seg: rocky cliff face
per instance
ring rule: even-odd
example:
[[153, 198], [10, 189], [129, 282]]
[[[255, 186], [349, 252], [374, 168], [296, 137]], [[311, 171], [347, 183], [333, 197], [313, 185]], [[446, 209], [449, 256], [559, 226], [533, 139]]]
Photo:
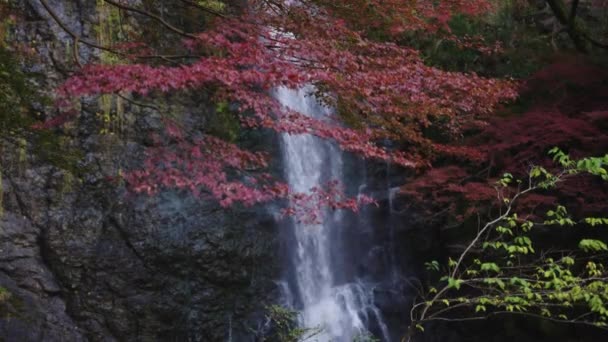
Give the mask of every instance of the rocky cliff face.
[[[76, 175], [38, 160], [35, 154], [22, 158], [4, 156], [2, 173], [4, 211], [0, 223], [0, 287], [7, 289], [0, 307], [0, 341], [111, 341], [115, 340], [168, 341], [217, 341], [249, 335], [258, 320], [255, 316], [272, 291], [277, 272], [274, 251], [278, 250], [273, 217], [258, 209], [226, 211], [210, 201], [193, 197], [186, 193], [168, 191], [154, 197], [137, 196], [127, 193], [120, 184], [108, 182], [107, 176], [139, 165], [150, 132], [160, 126], [160, 117], [148, 109], [126, 104], [124, 127], [110, 134], [99, 131], [99, 105], [93, 99], [81, 102], [81, 112], [76, 126], [64, 132], [71, 145], [80, 146], [83, 157], [78, 167], [82, 172]], [[30, 41], [35, 50], [32, 59], [24, 62], [24, 68], [39, 75], [36, 87], [51, 91], [64, 77], [71, 57], [66, 46], [70, 39], [50, 18], [38, 1], [15, 2], [25, 13], [25, 19], [16, 26], [13, 39], [18, 42]], [[90, 38], [94, 33], [95, 1], [72, 1], [54, 0], [49, 3], [74, 32]], [[200, 97], [190, 96], [179, 109], [194, 131], [205, 127], [204, 112], [214, 110]], [[82, 45], [79, 53], [83, 62], [96, 57], [94, 52]], [[39, 109], [48, 116], [53, 108], [39, 104]]]

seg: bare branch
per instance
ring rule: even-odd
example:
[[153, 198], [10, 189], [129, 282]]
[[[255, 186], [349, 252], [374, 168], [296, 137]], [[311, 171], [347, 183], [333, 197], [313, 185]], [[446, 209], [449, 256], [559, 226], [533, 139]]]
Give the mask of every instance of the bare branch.
[[201, 5], [193, 1], [189, 0], [180, 0], [185, 3], [187, 3], [186, 4], [198, 9], [212, 15], [223, 18], [227, 17], [223, 14], [207, 7]]
[[133, 12], [150, 18], [158, 22], [163, 26], [173, 32], [185, 37], [193, 39], [197, 38], [196, 36], [190, 33], [184, 31], [176, 27], [169, 23], [159, 16], [155, 14], [145, 10], [129, 6], [119, 2], [112, 0], [103, 0], [107, 3], [123, 10]]
[[80, 35], [76, 33], [67, 26], [59, 17], [46, 0], [40, 0], [40, 2], [52, 18], [66, 33], [72, 37], [74, 41], [73, 52], [74, 58], [77, 65], [81, 66], [79, 59], [78, 52], [78, 44], [82, 43], [91, 47], [119, 55], [125, 55], [110, 48], [82, 39]]

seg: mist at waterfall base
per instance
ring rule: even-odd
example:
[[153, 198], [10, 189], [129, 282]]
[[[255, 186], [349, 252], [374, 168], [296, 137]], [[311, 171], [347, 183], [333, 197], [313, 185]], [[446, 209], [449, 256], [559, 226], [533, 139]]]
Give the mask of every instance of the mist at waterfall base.
[[[283, 228], [285, 256], [285, 275], [281, 283], [283, 304], [299, 313], [298, 323], [300, 327], [320, 330], [309, 340], [323, 342], [349, 342], [355, 340], [363, 340], [372, 336], [381, 341], [391, 341], [395, 338], [376, 303], [375, 295], [379, 293], [380, 279], [372, 274], [366, 274], [366, 269], [363, 265], [370, 256], [378, 253], [373, 244], [375, 231], [366, 218], [365, 210], [358, 214], [342, 211], [325, 210], [318, 224], [305, 224], [294, 219], [286, 220]], [[295, 135], [283, 134], [280, 139], [285, 177], [291, 189], [296, 192], [308, 192], [311, 188], [321, 186], [331, 180], [341, 181], [349, 196], [355, 196], [365, 189], [365, 165], [361, 160], [345, 154], [332, 143], [309, 135]], [[313, 87], [305, 87], [298, 90], [280, 88], [276, 90], [274, 96], [282, 105], [317, 119], [322, 119], [331, 114], [331, 109], [323, 106], [311, 95]], [[386, 265], [391, 261], [387, 253], [382, 253]], [[391, 277], [388, 269], [382, 277]]]

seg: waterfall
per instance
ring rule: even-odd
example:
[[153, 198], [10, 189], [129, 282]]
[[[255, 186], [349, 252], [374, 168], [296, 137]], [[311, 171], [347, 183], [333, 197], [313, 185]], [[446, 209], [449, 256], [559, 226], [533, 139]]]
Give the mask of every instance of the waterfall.
[[[322, 330], [311, 340], [322, 342], [349, 342], [366, 334], [369, 322], [373, 319], [379, 327], [383, 339], [388, 340], [387, 328], [382, 322], [380, 314], [374, 305], [372, 288], [367, 284], [352, 277], [346, 281], [337, 279], [337, 274], [341, 271], [335, 257], [340, 255], [340, 240], [336, 230], [343, 222], [343, 214], [339, 211], [324, 211], [319, 224], [305, 224], [292, 219], [293, 241], [289, 246], [292, 269], [288, 280], [290, 291], [285, 291], [287, 299], [299, 312], [299, 325], [304, 328], [317, 328]], [[296, 192], [308, 192], [311, 188], [321, 186], [327, 181], [332, 180], [344, 181], [342, 152], [331, 143], [309, 135], [295, 135], [283, 134], [281, 138], [285, 173], [290, 188]], [[321, 119], [332, 111], [323, 106], [311, 95], [312, 87], [305, 87], [298, 90], [280, 88], [276, 90], [275, 97], [283, 105], [308, 116]]]

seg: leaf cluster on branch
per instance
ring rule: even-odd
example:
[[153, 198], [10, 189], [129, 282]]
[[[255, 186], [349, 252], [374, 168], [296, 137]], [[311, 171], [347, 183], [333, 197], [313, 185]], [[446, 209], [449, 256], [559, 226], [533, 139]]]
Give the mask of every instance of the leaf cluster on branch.
[[[264, 128], [287, 134], [309, 134], [333, 141], [344, 150], [369, 158], [389, 161], [408, 168], [428, 166], [433, 155], [440, 154], [475, 159], [482, 158], [474, 149], [439, 144], [425, 136], [424, 129], [438, 122], [453, 136], [458, 136], [464, 127], [491, 113], [500, 102], [516, 97], [516, 84], [510, 80], [487, 79], [472, 73], [450, 72], [426, 65], [418, 52], [394, 39], [379, 39], [371, 29], [377, 27], [393, 37], [404, 32], [450, 36], [448, 22], [452, 15], [479, 15], [491, 8], [489, 1], [338, 1], [250, 1], [246, 9], [232, 10], [222, 7], [212, 10], [202, 3], [192, 1], [190, 5], [203, 11], [209, 24], [203, 32], [190, 32], [155, 12], [156, 8], [133, 7], [127, 1], [103, 1], [132, 15], [146, 18], [182, 41], [182, 50], [172, 56], [157, 53], [145, 38], [120, 44], [128, 50], [116, 50], [124, 59], [123, 63], [85, 65], [58, 89], [59, 105], [66, 109], [66, 114], [48, 123], [53, 126], [70, 119], [69, 104], [76, 97], [101, 94], [119, 94], [130, 97], [184, 91], [203, 91], [212, 95], [215, 101], [236, 104], [234, 114], [246, 129]], [[225, 173], [216, 174], [216, 181], [188, 180], [190, 172], [173, 168], [170, 182], [149, 178], [147, 186], [143, 185], [146, 176], [171, 169], [176, 163], [160, 163], [156, 150], [144, 169], [126, 178], [138, 189], [149, 189], [157, 185], [189, 184], [189, 188], [204, 188], [221, 201], [226, 202], [226, 190], [219, 194], [216, 187], [223, 187]], [[311, 118], [280, 104], [272, 95], [272, 90], [281, 87], [298, 89], [313, 84], [314, 94], [324, 105], [334, 108], [335, 115], [320, 119]], [[266, 193], [243, 197], [245, 202], [270, 200]], [[400, 149], [387, 150], [378, 144], [392, 140]], [[243, 167], [236, 163], [219, 163], [224, 167], [239, 170]], [[147, 57], [155, 56], [167, 63], [147, 62]], [[211, 156], [219, 144], [206, 144]], [[196, 173], [207, 169], [203, 164], [189, 164], [188, 168], [202, 167]], [[347, 126], [339, 119], [352, 118], [353, 125]], [[180, 155], [196, 148], [188, 144], [185, 151], [175, 152]], [[72, 34], [75, 43], [82, 42], [77, 35]], [[245, 151], [234, 155], [249, 156]]]
[[[572, 218], [564, 206], [558, 205], [552, 210], [547, 211], [544, 220], [533, 220], [523, 213], [516, 213], [516, 204], [529, 193], [559, 188], [559, 184], [582, 174], [592, 174], [608, 182], [608, 156], [586, 158], [575, 160], [561, 150], [554, 148], [549, 152], [559, 167], [558, 172], [550, 172], [541, 166], [531, 167], [527, 180], [517, 180], [510, 174], [505, 174], [496, 184], [497, 200], [501, 207], [500, 215], [482, 226], [462, 251], [444, 265], [434, 260], [425, 264], [430, 272], [444, 274], [437, 284], [421, 291], [421, 301], [413, 306], [410, 313], [411, 323], [407, 338], [412, 339], [416, 331], [424, 331], [424, 324], [433, 321], [459, 321], [482, 320], [494, 315], [505, 314], [524, 315], [562, 323], [590, 325], [601, 328], [608, 328], [608, 278], [605, 274], [608, 260], [608, 247], [605, 241], [598, 239], [595, 230], [608, 227], [608, 217], [587, 217], [579, 219]], [[544, 234], [558, 234], [560, 229], [577, 230], [579, 236], [574, 242], [566, 241], [558, 245], [544, 245], [536, 240]], [[533, 234], [537, 229], [544, 229], [542, 233]]]

